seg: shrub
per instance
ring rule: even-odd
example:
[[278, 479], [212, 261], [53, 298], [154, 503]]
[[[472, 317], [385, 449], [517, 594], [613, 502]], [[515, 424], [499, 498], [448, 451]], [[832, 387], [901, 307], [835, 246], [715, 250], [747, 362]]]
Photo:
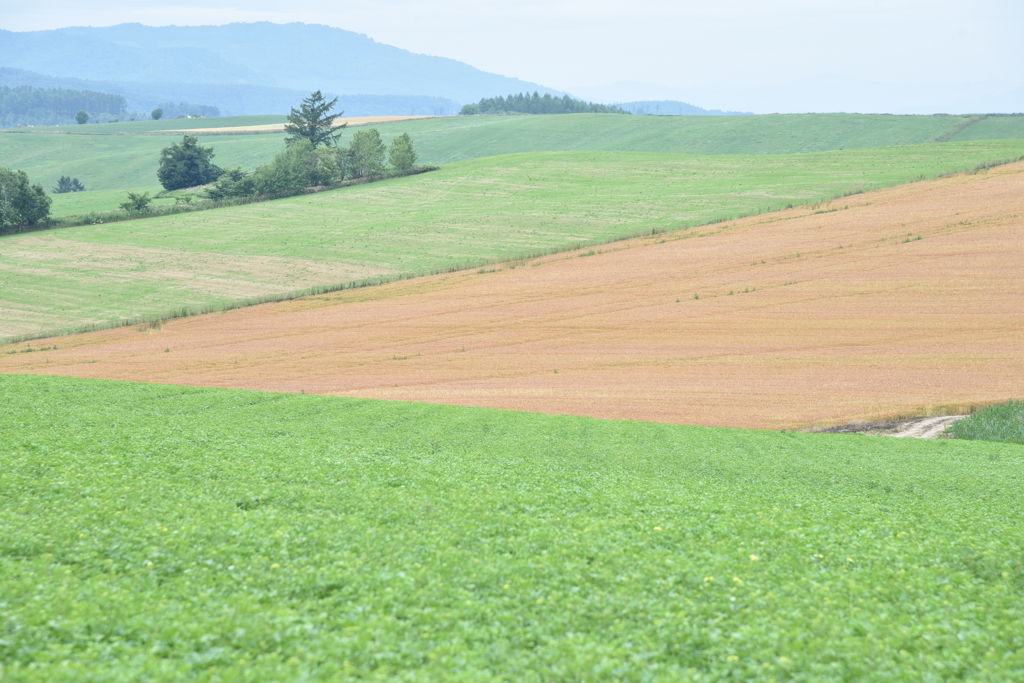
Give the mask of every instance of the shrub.
[[162, 118], [164, 111], [160, 108], [155, 108], [151, 113], [153, 120], [158, 120]]
[[342, 174], [334, 151], [328, 147], [314, 150], [309, 140], [299, 139], [275, 156], [271, 163], [260, 167], [255, 172], [251, 181], [257, 194], [275, 194], [292, 190], [326, 185], [340, 180]]
[[256, 193], [253, 175], [238, 167], [224, 171], [217, 181], [208, 187], [205, 192], [205, 196], [210, 199], [219, 200], [248, 196]]
[[147, 210], [152, 201], [152, 199], [147, 191], [140, 194], [130, 191], [128, 191], [127, 200], [119, 205], [121, 209], [131, 212], [142, 212]]

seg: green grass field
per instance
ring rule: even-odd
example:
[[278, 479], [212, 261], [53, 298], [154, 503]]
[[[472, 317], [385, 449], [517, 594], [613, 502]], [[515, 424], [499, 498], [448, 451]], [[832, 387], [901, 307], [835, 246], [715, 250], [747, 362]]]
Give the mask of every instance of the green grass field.
[[1024, 401], [1010, 401], [1005, 403], [987, 407], [952, 425], [948, 431], [954, 438], [1024, 444]]
[[1024, 675], [1024, 521], [1019, 492], [1024, 483], [1024, 449], [1015, 445], [715, 429], [415, 404], [30, 376], [0, 376], [0, 656], [6, 681], [595, 680], [788, 681], [1020, 680]]
[[32, 129], [5, 129], [10, 132], [29, 133], [40, 130], [51, 131], [63, 131], [74, 134], [100, 135], [121, 134], [134, 134], [207, 128], [222, 128], [286, 123], [287, 117], [283, 115], [256, 115], [254, 116], [231, 116], [194, 119], [171, 119], [131, 121], [112, 123], [40, 127]]
[[711, 156], [628, 153], [549, 153], [513, 155], [460, 162], [431, 173], [311, 195], [210, 211], [0, 237], [0, 289], [3, 293], [0, 337], [26, 334], [89, 323], [161, 314], [182, 306], [218, 306], [232, 300], [272, 295], [381, 274], [416, 273], [506, 259], [581, 242], [598, 242], [641, 232], [675, 230], [715, 220], [828, 198], [847, 192], [897, 184], [994, 159], [1024, 155], [1024, 140], [925, 145], [795, 155]]
[[[625, 151], [682, 154], [785, 154], [925, 143], [944, 138], [971, 120], [965, 117], [822, 114], [721, 117], [676, 117], [581, 114], [553, 116], [496, 116], [436, 118], [376, 125], [386, 142], [405, 131], [412, 135], [422, 164], [439, 164], [510, 153], [555, 151]], [[155, 185], [159, 151], [176, 140], [170, 135], [141, 135], [163, 129], [252, 125], [283, 122], [284, 117], [269, 116], [118, 123], [53, 128], [67, 134], [50, 134], [23, 131], [0, 134], [0, 165], [26, 170], [32, 180], [49, 189], [62, 174], [77, 177], [91, 190], [142, 188]], [[269, 161], [283, 145], [284, 134], [202, 135], [202, 144], [214, 146], [218, 165], [252, 168]], [[1024, 116], [989, 118], [968, 126], [952, 137], [951, 141], [1024, 138]], [[346, 144], [352, 133], [345, 132], [340, 143]]]
[[[161, 150], [180, 140], [178, 136], [169, 135], [25, 134], [0, 134], [0, 166], [24, 170], [33, 183], [41, 183], [48, 193], [61, 176], [77, 177], [86, 187], [85, 195], [97, 190], [123, 190], [155, 186], [159, 184], [156, 174]], [[198, 137], [204, 146], [213, 146], [215, 153], [214, 162], [223, 167], [243, 166], [251, 169], [269, 161], [284, 145], [284, 135], [219, 135]], [[118, 202], [113, 202], [107, 209], [115, 209]]]

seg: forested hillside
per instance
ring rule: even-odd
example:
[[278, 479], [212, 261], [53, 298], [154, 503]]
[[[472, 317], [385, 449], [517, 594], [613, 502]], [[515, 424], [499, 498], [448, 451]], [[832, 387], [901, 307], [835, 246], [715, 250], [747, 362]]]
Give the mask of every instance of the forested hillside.
[[76, 113], [81, 110], [88, 112], [93, 119], [98, 116], [115, 117], [124, 115], [128, 109], [124, 96], [87, 90], [75, 90], [59, 88], [40, 89], [29, 86], [20, 86], [14, 87], [0, 86], [0, 126], [7, 127], [21, 125], [58, 125], [74, 123]]

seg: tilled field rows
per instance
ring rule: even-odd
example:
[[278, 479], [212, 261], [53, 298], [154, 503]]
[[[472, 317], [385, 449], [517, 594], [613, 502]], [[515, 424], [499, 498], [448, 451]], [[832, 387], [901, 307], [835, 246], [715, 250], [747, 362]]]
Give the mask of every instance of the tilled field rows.
[[24, 354], [25, 344], [0, 351], [0, 370], [421, 401], [616, 418], [744, 427], [780, 428], [918, 412], [943, 406], [995, 401], [1018, 396], [1024, 383], [1024, 250], [1024, 163], [988, 171], [917, 183], [803, 208], [490, 269], [429, 278], [169, 322], [160, 330], [121, 329], [34, 343], [36, 348], [56, 344], [58, 349]]

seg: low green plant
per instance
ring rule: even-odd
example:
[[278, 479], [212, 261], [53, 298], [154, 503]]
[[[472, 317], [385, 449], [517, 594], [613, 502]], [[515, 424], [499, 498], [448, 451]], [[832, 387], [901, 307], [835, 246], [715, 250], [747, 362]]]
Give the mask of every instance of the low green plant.
[[1021, 647], [1024, 517], [1019, 499], [1024, 463], [1017, 445], [715, 429], [422, 404], [34, 376], [0, 375], [0, 605], [0, 654], [6, 681], [265, 680], [558, 680], [687, 681], [1020, 680], [1024, 675]]
[[1024, 401], [1009, 401], [1004, 403], [984, 408], [954, 423], [948, 428], [947, 433], [957, 439], [977, 440], [1024, 444]]

